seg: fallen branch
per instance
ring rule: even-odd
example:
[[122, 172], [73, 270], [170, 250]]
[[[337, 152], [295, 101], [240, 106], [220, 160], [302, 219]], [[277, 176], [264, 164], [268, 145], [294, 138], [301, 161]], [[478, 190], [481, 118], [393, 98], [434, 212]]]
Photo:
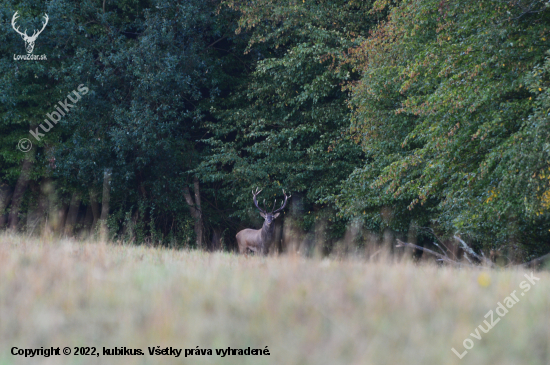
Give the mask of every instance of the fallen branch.
[[518, 266], [531, 267], [544, 261], [545, 260], [550, 258], [550, 253], [547, 254], [542, 256], [525, 263], [516, 266]]
[[[399, 248], [404, 247], [408, 247], [418, 249], [433, 255], [440, 259], [436, 261], [442, 261], [459, 266], [478, 267], [481, 265], [467, 264], [462, 263], [453, 260], [447, 257], [432, 250], [411, 243], [400, 241], [402, 240], [397, 239], [398, 244], [395, 246]], [[495, 266], [492, 262], [483, 256], [477, 255], [464, 241], [459, 238], [455, 236], [454, 238], [458, 240], [462, 245], [465, 252], [465, 256], [467, 260], [471, 263], [466, 253], [469, 253], [473, 256], [477, 258], [480, 262], [485, 263], [491, 267]], [[533, 266], [541, 263], [546, 260], [550, 260], [550, 253], [549, 253], [525, 263], [514, 265], [516, 267], [533, 267]]]
[[459, 237], [455, 235], [455, 236], [452, 237], [457, 240], [461, 245], [463, 250], [480, 261], [491, 267], [495, 267], [494, 266], [493, 262], [484, 257], [479, 255], [471, 248]]
[[[444, 243], [435, 233], [433, 229], [428, 227], [417, 227], [420, 229], [426, 231], [433, 236], [434, 236], [437, 241], [449, 252], [453, 255], [455, 259], [458, 259], [454, 251], [450, 250]], [[442, 251], [443, 251], [436, 242], [432, 242]], [[449, 257], [448, 256], [445, 252], [445, 256]]]
[[441, 260], [454, 265], [461, 266], [465, 266], [474, 267], [474, 265], [471, 265], [462, 263], [452, 260], [446, 256], [440, 254], [434, 251], [414, 244], [406, 242], [400, 241], [402, 240], [397, 239], [398, 245], [395, 246], [398, 247], [409, 247], [418, 249], [431, 254], [441, 259]]
[[435, 242], [433, 242], [434, 245], [439, 248], [442, 253], [447, 257], [448, 257], [448, 256], [444, 250]]

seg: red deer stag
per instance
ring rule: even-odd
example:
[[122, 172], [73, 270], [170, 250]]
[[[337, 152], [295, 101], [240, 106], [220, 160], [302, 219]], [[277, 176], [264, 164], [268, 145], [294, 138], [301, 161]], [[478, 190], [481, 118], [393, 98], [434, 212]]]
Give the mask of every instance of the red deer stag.
[[[236, 237], [238, 244], [240, 254], [246, 254], [250, 250], [256, 253], [267, 254], [267, 250], [274, 239], [274, 227], [273, 222], [279, 215], [281, 211], [285, 208], [288, 197], [283, 189], [284, 200], [281, 204], [280, 208], [275, 210], [276, 199], [271, 213], [266, 210], [259, 207], [256, 197], [262, 191], [257, 188], [256, 192], [252, 191], [253, 197], [253, 201], [255, 205], [260, 212], [260, 214], [264, 219], [264, 223], [262, 228], [258, 230], [250, 229], [244, 229], [237, 233]], [[265, 207], [265, 199], [264, 201], [264, 209]]]

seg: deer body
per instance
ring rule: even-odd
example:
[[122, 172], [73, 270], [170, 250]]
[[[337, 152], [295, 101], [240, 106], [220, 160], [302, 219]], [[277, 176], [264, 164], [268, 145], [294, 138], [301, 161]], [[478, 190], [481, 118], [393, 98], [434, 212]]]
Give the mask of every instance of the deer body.
[[266, 252], [269, 247], [274, 235], [274, 231], [273, 226], [268, 226], [265, 221], [262, 228], [257, 230], [251, 229], [245, 229], [239, 232], [236, 237], [239, 247], [239, 253], [246, 253], [247, 248], [256, 253], [262, 253]]
[[249, 250], [259, 254], [267, 254], [267, 251], [274, 238], [274, 227], [273, 222], [280, 214], [279, 212], [283, 210], [286, 204], [288, 198], [283, 191], [285, 198], [280, 208], [271, 212], [267, 212], [267, 210], [262, 210], [258, 205], [256, 198], [256, 196], [262, 191], [257, 189], [255, 194], [253, 191], [253, 202], [260, 211], [260, 215], [264, 218], [264, 223], [261, 229], [256, 230], [252, 229], [244, 229], [237, 233], [236, 237], [239, 248], [239, 252], [242, 254], [246, 254]]

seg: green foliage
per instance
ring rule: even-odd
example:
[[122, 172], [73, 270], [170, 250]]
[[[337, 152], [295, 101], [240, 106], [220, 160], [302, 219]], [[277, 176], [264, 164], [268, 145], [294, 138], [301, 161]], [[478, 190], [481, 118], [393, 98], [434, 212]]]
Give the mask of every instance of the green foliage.
[[[113, 236], [124, 241], [193, 242], [193, 220], [181, 190], [200, 177], [202, 213], [207, 234], [215, 232], [230, 249], [235, 231], [262, 223], [251, 201], [251, 190], [260, 186], [268, 205], [285, 190], [293, 193], [290, 212], [296, 225], [307, 231], [326, 224], [330, 241], [340, 239], [351, 221], [363, 220], [363, 227], [379, 233], [388, 227], [403, 235], [415, 226], [428, 227], [440, 235], [461, 234], [481, 245], [525, 247], [533, 254], [543, 251], [550, 239], [549, 52], [549, 6], [541, 1], [453, 0], [362, 1], [232, 0], [162, 2], [158, 0], [126, 0], [111, 2], [54, 0], [46, 3], [0, 0], [0, 50], [4, 56], [0, 60], [0, 182], [15, 187], [25, 155], [16, 149], [19, 139], [30, 137], [34, 145], [30, 188], [21, 207], [31, 210], [40, 204], [40, 185], [53, 180], [63, 206], [78, 192], [84, 205], [90, 205], [90, 191], [101, 197], [104, 173], [112, 170], [109, 226]], [[22, 29], [38, 27], [45, 12], [51, 19], [36, 43], [35, 54], [47, 54], [48, 61], [15, 61], [8, 55], [25, 53], [23, 40], [11, 29], [11, 16], [18, 10]], [[82, 83], [90, 92], [38, 142], [29, 135], [62, 100]]]
[[[540, 178], [536, 183], [532, 180], [550, 165], [547, 155], [548, 129], [542, 115], [544, 100], [534, 75], [543, 78], [542, 64], [547, 46], [549, 9], [541, 2], [510, 1], [425, 1], [415, 0], [404, 2], [393, 8], [387, 20], [350, 55], [350, 62], [362, 75], [361, 81], [351, 86], [354, 114], [350, 133], [363, 148], [367, 156], [367, 162], [349, 177], [341, 194], [334, 196], [345, 216], [359, 216], [403, 230], [412, 220], [420, 225], [431, 224], [445, 232], [467, 234], [476, 240], [495, 244], [513, 241], [526, 243], [535, 226], [544, 225], [546, 231], [535, 234], [539, 242], [548, 239], [548, 219], [536, 217], [545, 188], [540, 187]], [[386, 206], [392, 213], [392, 219], [384, 223], [379, 211]]]
[[[189, 172], [197, 166], [203, 147], [198, 141], [205, 132], [201, 125], [203, 118], [208, 117], [209, 102], [232, 82], [225, 71], [235, 59], [221, 48], [230, 48], [235, 25], [231, 22], [233, 11], [216, 17], [219, 2], [189, 1], [167, 3], [155, 1], [126, 0], [114, 3], [89, 2], [69, 3], [54, 1], [40, 6], [24, 1], [13, 3], [4, 2], [1, 12], [2, 35], [7, 41], [2, 43], [3, 54], [11, 54], [14, 49], [24, 51], [22, 39], [11, 29], [10, 21], [14, 11], [19, 10], [23, 27], [47, 13], [50, 18], [48, 26], [38, 39], [35, 51], [46, 54], [49, 60], [41, 62], [16, 62], [8, 57], [0, 60], [2, 83], [0, 87], [0, 125], [2, 144], [0, 148], [0, 166], [3, 180], [14, 186], [18, 177], [23, 154], [15, 148], [20, 137], [31, 138], [37, 158], [33, 168], [33, 179], [39, 184], [48, 178], [56, 179], [62, 199], [69, 200], [71, 192], [79, 192], [87, 205], [90, 189], [101, 195], [104, 171], [111, 170], [111, 212], [127, 212], [145, 201], [147, 206], [156, 206], [155, 222], [148, 211], [140, 213], [147, 235], [166, 234], [180, 217], [188, 216], [188, 208], [180, 191], [190, 178]], [[91, 91], [37, 143], [29, 134], [29, 126], [38, 127], [57, 103], [82, 83]], [[121, 230], [122, 216], [111, 219], [113, 234]]]
[[[354, 39], [361, 34], [366, 35], [374, 20], [369, 14], [370, 4], [366, 2], [329, 1], [319, 2], [256, 1], [250, 2], [228, 1], [227, 5], [241, 13], [238, 32], [251, 32], [247, 52], [257, 58], [254, 70], [237, 90], [211, 109], [217, 120], [205, 124], [213, 136], [206, 140], [213, 150], [201, 166], [204, 180], [223, 183], [223, 198], [234, 201], [235, 215], [244, 220], [257, 215], [251, 201], [251, 190], [258, 186], [264, 189], [264, 197], [280, 197], [282, 188], [300, 194], [302, 207], [299, 218], [304, 229], [311, 227], [315, 219], [322, 219], [322, 199], [335, 192], [339, 184], [364, 157], [359, 147], [342, 137], [350, 122], [350, 114], [346, 104], [347, 93], [342, 90], [342, 85], [353, 79], [351, 67], [341, 64], [342, 56], [347, 49], [354, 46]], [[315, 214], [304, 214], [315, 209]]]

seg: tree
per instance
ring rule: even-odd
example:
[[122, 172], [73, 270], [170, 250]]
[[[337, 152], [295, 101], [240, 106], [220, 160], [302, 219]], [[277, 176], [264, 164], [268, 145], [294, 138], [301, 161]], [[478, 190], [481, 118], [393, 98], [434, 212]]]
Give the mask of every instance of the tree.
[[221, 183], [223, 187], [220, 193], [224, 200], [234, 202], [234, 216], [246, 221], [255, 220], [249, 191], [257, 187], [263, 187], [265, 196], [281, 196], [281, 187], [297, 193], [294, 200], [303, 195], [305, 211], [315, 212], [298, 217], [305, 229], [322, 216], [330, 214], [328, 210], [323, 211], [322, 199], [336, 190], [341, 180], [345, 179], [363, 157], [361, 150], [342, 135], [349, 125], [349, 111], [346, 104], [347, 93], [342, 90], [342, 84], [354, 78], [350, 67], [341, 64], [343, 55], [360, 34], [366, 35], [380, 14], [370, 15], [370, 2], [340, 1], [305, 2], [299, 1], [248, 1], [226, 1], [229, 7], [238, 11], [240, 15], [238, 33], [248, 32], [251, 37], [245, 54], [256, 60], [252, 65], [253, 70], [233, 92], [214, 106], [211, 111], [217, 119], [205, 124], [213, 137], [206, 140], [213, 152], [206, 157], [200, 169], [204, 180]]
[[[206, 133], [201, 127], [202, 118], [208, 117], [209, 103], [227, 83], [228, 77], [222, 69], [228, 56], [220, 54], [231, 42], [234, 25], [231, 11], [216, 16], [219, 1], [189, 1], [166, 4], [158, 1], [125, 0], [117, 3], [78, 2], [74, 3], [51, 2], [37, 6], [24, 1], [15, 6], [24, 19], [38, 19], [47, 13], [51, 19], [36, 48], [48, 56], [48, 63], [31, 62], [15, 64], [13, 60], [1, 59], [3, 83], [0, 87], [1, 105], [2, 151], [0, 161], [2, 177], [13, 188], [19, 177], [24, 155], [15, 149], [20, 138], [29, 136], [29, 125], [36, 129], [57, 102], [81, 84], [90, 92], [55, 125], [49, 129], [39, 141], [33, 141], [36, 158], [31, 175], [31, 183], [39, 184], [50, 178], [54, 181], [67, 209], [78, 216], [80, 203], [70, 197], [82, 197], [82, 204], [91, 206], [92, 222], [101, 218], [110, 225], [113, 234], [120, 233], [127, 212], [151, 237], [160, 229], [165, 236], [169, 231], [185, 229], [178, 223], [190, 217], [182, 191], [193, 178], [192, 170], [197, 166], [204, 147], [197, 141]], [[6, 55], [21, 41], [17, 36], [1, 43]], [[103, 192], [104, 171], [111, 171], [108, 186], [109, 205]], [[6, 3], [1, 17], [10, 19], [14, 10]], [[13, 33], [9, 22], [2, 22], [3, 36]], [[23, 190], [21, 194], [26, 202], [32, 200]], [[69, 217], [67, 222], [74, 224], [75, 217]]]
[[[446, 233], [460, 233], [487, 245], [518, 242], [525, 243], [535, 235], [538, 242], [548, 242], [548, 230], [533, 229], [539, 225], [548, 228], [548, 219], [535, 218], [534, 211], [526, 202], [535, 202], [545, 190], [537, 192], [530, 178], [549, 166], [544, 162], [534, 163], [537, 150], [547, 138], [547, 132], [533, 124], [537, 106], [535, 89], [528, 86], [548, 47], [548, 12], [542, 2], [512, 1], [405, 1], [392, 7], [388, 19], [352, 53], [350, 61], [362, 75], [360, 82], [351, 86], [354, 114], [350, 133], [361, 145], [367, 156], [366, 164], [355, 171], [344, 185], [343, 192], [334, 196], [345, 216], [356, 216], [404, 230], [412, 222], [437, 228]], [[523, 139], [526, 133], [539, 142], [534, 151], [527, 153]], [[394, 215], [390, 223], [384, 222], [379, 213], [382, 207], [389, 207]]]

